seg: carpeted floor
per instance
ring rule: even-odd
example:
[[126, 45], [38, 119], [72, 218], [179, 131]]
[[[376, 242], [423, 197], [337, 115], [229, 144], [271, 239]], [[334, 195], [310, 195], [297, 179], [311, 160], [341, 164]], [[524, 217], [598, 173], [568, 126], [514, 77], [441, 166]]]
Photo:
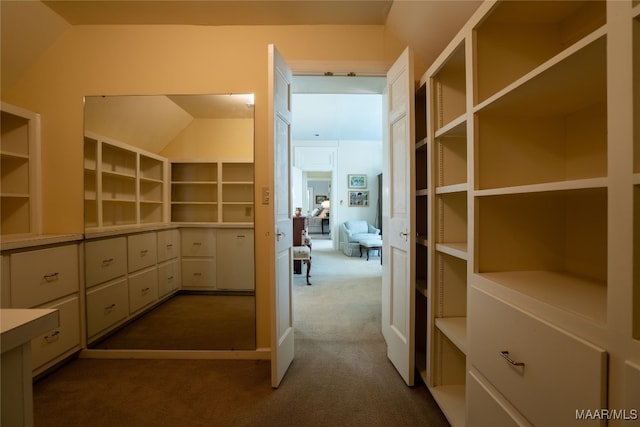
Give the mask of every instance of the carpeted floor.
[[314, 241], [313, 250], [312, 286], [307, 286], [303, 275], [294, 275], [295, 359], [279, 388], [274, 391], [270, 386], [270, 366], [268, 361], [212, 360], [75, 360], [34, 385], [35, 426], [430, 426], [448, 426], [447, 422], [424, 385], [407, 387], [386, 357], [386, 347], [380, 331], [380, 302], [381, 266], [377, 259], [350, 258], [329, 249], [330, 241]]
[[178, 294], [112, 335], [92, 345], [93, 348], [106, 349], [194, 350], [255, 350], [255, 297], [251, 295]]

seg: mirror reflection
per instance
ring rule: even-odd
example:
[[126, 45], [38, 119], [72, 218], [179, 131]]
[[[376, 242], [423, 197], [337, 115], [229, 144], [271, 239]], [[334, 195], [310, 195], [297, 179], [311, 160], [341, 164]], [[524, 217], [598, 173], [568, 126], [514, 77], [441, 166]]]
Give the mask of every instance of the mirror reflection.
[[254, 118], [252, 94], [89, 96], [85, 98], [85, 272], [87, 319], [87, 339], [90, 348], [109, 349], [189, 350], [255, 350], [254, 205]]

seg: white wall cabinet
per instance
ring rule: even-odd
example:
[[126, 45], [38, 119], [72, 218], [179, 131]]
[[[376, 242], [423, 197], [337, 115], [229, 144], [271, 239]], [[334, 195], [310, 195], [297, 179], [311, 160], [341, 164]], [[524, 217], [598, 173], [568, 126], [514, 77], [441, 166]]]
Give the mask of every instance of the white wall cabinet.
[[[421, 375], [452, 425], [570, 425], [587, 423], [576, 419], [577, 408], [632, 410], [638, 377], [628, 373], [640, 363], [640, 258], [635, 248], [640, 242], [640, 132], [640, 72], [640, 3], [636, 1], [575, 1], [529, 2], [485, 1], [420, 80], [417, 93], [416, 190], [416, 265], [426, 264], [425, 269], [416, 269], [416, 288], [423, 297], [416, 302], [416, 364]], [[593, 424], [621, 425], [625, 419], [596, 420]]]

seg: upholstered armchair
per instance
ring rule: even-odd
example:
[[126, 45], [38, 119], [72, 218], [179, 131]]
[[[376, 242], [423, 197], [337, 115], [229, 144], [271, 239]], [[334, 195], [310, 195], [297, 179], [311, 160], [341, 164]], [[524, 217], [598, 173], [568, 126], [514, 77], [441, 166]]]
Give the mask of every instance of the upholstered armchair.
[[360, 256], [359, 245], [359, 241], [375, 238], [380, 238], [380, 230], [364, 220], [350, 220], [345, 222], [341, 225], [343, 245], [343, 252], [348, 256]]

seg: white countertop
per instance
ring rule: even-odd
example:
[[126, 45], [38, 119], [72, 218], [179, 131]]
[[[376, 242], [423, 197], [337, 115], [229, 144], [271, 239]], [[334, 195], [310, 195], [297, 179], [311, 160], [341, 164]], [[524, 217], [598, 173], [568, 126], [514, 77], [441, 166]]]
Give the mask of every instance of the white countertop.
[[43, 334], [59, 326], [59, 315], [57, 309], [3, 309], [0, 309], [0, 345], [2, 353], [22, 345]]

